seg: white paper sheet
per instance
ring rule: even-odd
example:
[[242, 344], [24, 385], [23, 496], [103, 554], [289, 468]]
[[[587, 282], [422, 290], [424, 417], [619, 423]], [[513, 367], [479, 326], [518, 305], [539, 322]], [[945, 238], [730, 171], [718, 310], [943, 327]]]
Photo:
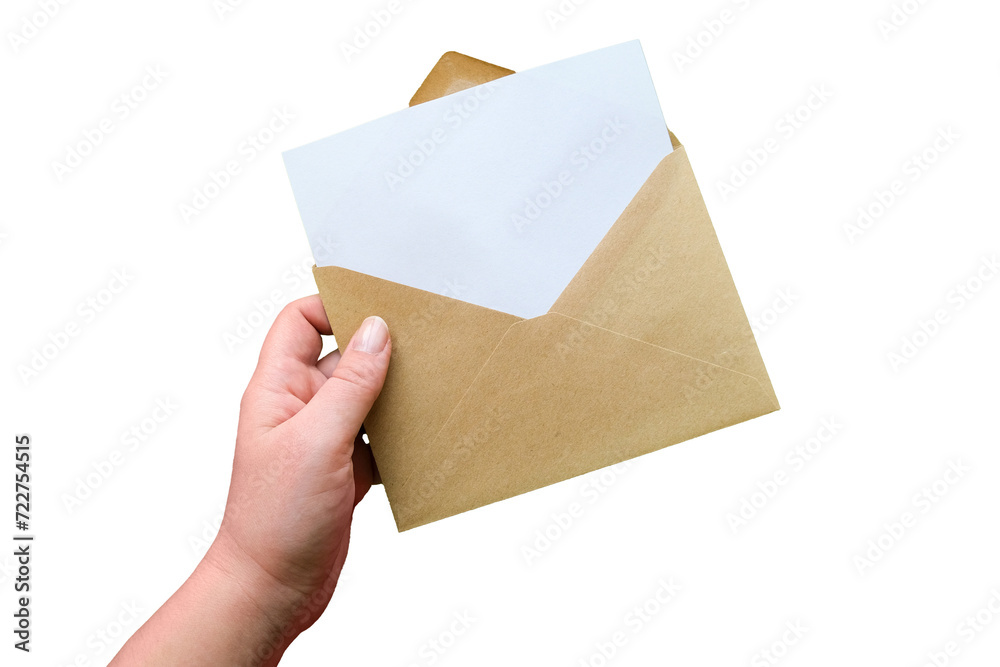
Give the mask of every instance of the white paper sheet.
[[285, 165], [317, 264], [338, 266], [527, 318], [546, 313], [662, 158], [671, 152], [671, 143], [639, 41], [632, 41], [519, 73], [404, 110], [284, 153]]

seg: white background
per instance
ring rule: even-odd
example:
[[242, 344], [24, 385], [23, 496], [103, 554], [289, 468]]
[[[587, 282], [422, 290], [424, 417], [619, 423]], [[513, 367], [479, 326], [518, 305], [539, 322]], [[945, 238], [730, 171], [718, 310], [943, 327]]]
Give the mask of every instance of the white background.
[[[434, 665], [761, 665], [772, 646], [784, 665], [921, 665], [953, 639], [959, 652], [947, 664], [994, 665], [1000, 655], [1000, 616], [970, 637], [961, 624], [1000, 593], [996, 422], [1000, 280], [987, 281], [960, 310], [953, 289], [975, 280], [984, 260], [1000, 250], [995, 199], [1000, 144], [996, 2], [928, 2], [887, 38], [878, 25], [892, 14], [893, 2], [654, 2], [591, 0], [553, 27], [545, 15], [557, 2], [410, 1], [350, 63], [340, 47], [386, 3], [245, 2], [220, 17], [211, 2], [70, 2], [15, 51], [10, 40], [39, 9], [34, 1], [5, 2], [0, 53], [2, 160], [0, 168], [0, 310], [3, 314], [2, 427], [5, 442], [26, 431], [33, 437], [34, 652], [26, 657], [11, 649], [12, 557], [2, 555], [3, 664], [65, 665], [80, 657], [102, 666], [125, 637], [101, 652], [97, 632], [114, 631], [122, 604], [138, 603], [142, 621], [177, 588], [197, 562], [226, 495], [239, 400], [272, 315], [252, 315], [272, 295], [281, 304], [314, 291], [307, 245], [280, 160], [280, 151], [402, 108], [442, 52], [452, 49], [519, 70], [637, 37], [643, 43], [669, 125], [685, 143], [749, 317], [783, 407], [780, 412], [643, 457], [618, 474], [593, 505], [583, 493], [599, 473], [397, 535], [383, 491], [376, 488], [359, 508], [344, 576], [327, 614], [286, 653], [286, 665], [429, 665], [428, 640], [451, 644]], [[71, 512], [63, 501], [167, 397], [180, 407]], [[186, 222], [178, 210], [230, 159], [240, 160], [242, 171], [199, 215]], [[51, 166], [107, 116], [114, 130], [61, 182]], [[844, 228], [897, 178], [907, 190], [852, 244]], [[717, 185], [772, 136], [780, 147], [735, 193], [723, 198]], [[523, 553], [570, 503], [583, 501], [585, 514], [530, 563]], [[146, 66], [160, 66], [167, 76], [123, 121], [112, 111], [115, 99], [142, 82]], [[789, 478], [738, 531], [726, 520], [778, 470]], [[296, 118], [251, 160], [239, 148], [283, 106]], [[942, 127], [960, 137], [914, 182], [903, 164], [930, 146]], [[789, 138], [776, 125], [809, 98], [812, 86], [825, 86], [833, 95]], [[801, 470], [785, 459], [831, 418], [844, 425]], [[639, 628], [625, 616], [656, 594], [660, 579], [672, 577], [682, 590]], [[81, 329], [27, 382], [17, 370], [72, 322]], [[911, 359], [895, 368], [890, 360], [939, 308], [948, 319]], [[132, 279], [91, 321], [77, 309], [124, 269]], [[734, 19], [685, 66], [675, 59], [724, 8]], [[913, 498], [944, 475], [952, 461], [969, 469], [925, 510]], [[603, 663], [597, 646], [619, 630], [628, 641]], [[449, 638], [453, 615], [468, 612], [475, 620], [467, 633]], [[897, 540], [882, 533], [908, 511], [916, 520]], [[858, 564], [879, 538], [886, 549], [870, 568]], [[255, 322], [246, 340], [227, 346], [243, 320]], [[801, 624], [800, 639], [785, 633], [786, 623]]]

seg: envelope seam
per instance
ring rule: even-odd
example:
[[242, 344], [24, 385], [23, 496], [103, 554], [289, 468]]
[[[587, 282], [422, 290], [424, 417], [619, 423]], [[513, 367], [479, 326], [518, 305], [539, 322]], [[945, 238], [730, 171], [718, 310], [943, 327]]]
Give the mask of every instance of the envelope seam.
[[[438, 442], [442, 433], [463, 403], [468, 394], [476, 384], [479, 378], [505, 340], [511, 330], [515, 327], [551, 315], [562, 317], [629, 340], [661, 350], [665, 352], [706, 364], [730, 373], [748, 378], [757, 383], [761, 392], [770, 399], [767, 390], [758, 378], [678, 351], [635, 338], [556, 311], [551, 311], [535, 318], [523, 319], [511, 324], [500, 338], [455, 406], [446, 418], [431, 442], [432, 446]], [[406, 486], [411, 478], [415, 475], [417, 471], [411, 471], [403, 481], [401, 486]], [[776, 410], [780, 407], [775, 405]]]
[[568, 315], [551, 310], [548, 314], [554, 314], [613, 334], [646, 345], [702, 363], [708, 364], [726, 371], [752, 379], [764, 390], [764, 386], [759, 379], [751, 375], [702, 359], [659, 345], [630, 336]]

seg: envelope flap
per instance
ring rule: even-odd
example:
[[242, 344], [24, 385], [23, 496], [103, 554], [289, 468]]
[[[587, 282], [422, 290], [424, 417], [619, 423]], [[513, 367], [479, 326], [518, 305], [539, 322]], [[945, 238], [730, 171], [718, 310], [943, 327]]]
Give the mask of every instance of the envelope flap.
[[[665, 157], [550, 310], [665, 348], [670, 349], [758, 378], [777, 408], [778, 402], [683, 145], [671, 131], [674, 152]], [[513, 72], [506, 69], [453, 51], [443, 55], [411, 101], [410, 106], [479, 85]]]
[[454, 51], [443, 54], [410, 101], [409, 106], [415, 105], [483, 84], [513, 73], [513, 71]]
[[427, 456], [401, 479], [384, 479], [398, 528], [404, 530], [620, 462], [775, 410], [768, 391], [754, 378], [553, 312], [511, 325], [435, 439], [425, 445]]
[[683, 146], [664, 158], [550, 310], [751, 376], [760, 380], [777, 408], [777, 401], [757, 345]]

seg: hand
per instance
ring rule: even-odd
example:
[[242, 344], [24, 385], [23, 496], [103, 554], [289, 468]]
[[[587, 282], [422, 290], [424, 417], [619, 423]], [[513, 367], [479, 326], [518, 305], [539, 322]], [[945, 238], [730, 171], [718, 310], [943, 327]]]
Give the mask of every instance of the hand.
[[280, 592], [306, 600], [312, 609], [304, 620], [309, 626], [327, 605], [346, 557], [354, 508], [372, 485], [371, 453], [360, 437], [361, 425], [382, 387], [391, 352], [387, 326], [379, 317], [367, 318], [342, 355], [337, 350], [317, 362], [322, 346], [321, 334], [332, 334], [321, 300], [316, 295], [290, 304], [280, 313], [265, 340], [258, 364], [241, 403], [233, 473], [226, 510], [212, 556], [227, 568], [236, 561], [269, 577]]
[[[368, 317], [342, 353], [336, 351], [319, 360], [323, 335], [332, 333], [318, 295], [294, 301], [281, 311], [264, 341], [259, 362], [242, 399], [229, 497], [218, 536], [192, 577], [132, 638], [113, 663], [168, 664], [275, 664], [295, 636], [314, 622], [327, 606], [346, 558], [354, 508], [372, 485], [371, 453], [359, 436], [363, 421], [382, 388], [392, 349], [386, 325], [379, 317]], [[191, 656], [191, 648], [200, 644], [187, 636], [187, 652], [164, 654], [162, 643], [182, 632], [197, 632], [191, 606], [204, 607], [203, 600], [210, 600], [202, 655]]]

